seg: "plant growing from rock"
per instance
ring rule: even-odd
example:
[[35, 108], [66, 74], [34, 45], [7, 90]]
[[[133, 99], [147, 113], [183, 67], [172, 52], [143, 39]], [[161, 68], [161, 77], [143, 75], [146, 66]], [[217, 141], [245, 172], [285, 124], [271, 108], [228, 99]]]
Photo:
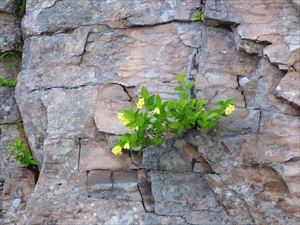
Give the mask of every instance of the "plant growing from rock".
[[123, 152], [123, 150], [136, 151], [141, 154], [144, 148], [150, 145], [162, 145], [167, 138], [180, 135], [184, 132], [190, 129], [198, 129], [201, 131], [205, 131], [213, 128], [217, 126], [220, 118], [224, 116], [229, 116], [236, 107], [232, 104], [237, 100], [233, 99], [218, 102], [218, 107], [213, 109], [206, 109], [205, 106], [208, 102], [207, 100], [195, 99], [191, 99], [189, 93], [195, 82], [185, 80], [185, 74], [183, 73], [178, 76], [178, 80], [181, 85], [175, 88], [175, 91], [179, 93], [179, 100], [162, 100], [160, 95], [151, 95], [145, 87], [142, 87], [139, 99], [135, 106], [128, 109], [125, 109], [118, 113], [118, 117], [120, 121], [129, 131], [129, 132], [120, 137], [112, 149], [113, 154], [120, 156]]
[[204, 21], [204, 12], [202, 11], [197, 11], [193, 17], [193, 21], [205, 22]]
[[6, 79], [2, 77], [0, 77], [0, 86], [12, 87], [16, 86], [16, 81], [15, 80], [7, 79]]
[[31, 154], [31, 152], [27, 149], [25, 147], [21, 140], [17, 139], [13, 139], [8, 145], [8, 153], [9, 155], [14, 157], [22, 166], [27, 167], [35, 167], [37, 166], [37, 162]]

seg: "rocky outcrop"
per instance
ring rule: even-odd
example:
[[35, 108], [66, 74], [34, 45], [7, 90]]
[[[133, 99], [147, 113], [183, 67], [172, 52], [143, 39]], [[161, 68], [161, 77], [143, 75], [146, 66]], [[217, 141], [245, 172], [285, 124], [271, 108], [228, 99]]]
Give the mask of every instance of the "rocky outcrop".
[[[15, 100], [15, 87], [1, 86], [0, 84], [0, 224], [6, 225], [19, 224], [25, 224], [26, 218], [26, 211], [25, 211], [28, 198], [32, 191], [35, 185], [35, 174], [31, 171], [22, 167], [11, 157], [8, 154], [7, 146], [9, 142], [16, 138], [22, 140], [25, 144], [27, 141], [22, 125], [21, 117]], [[21, 50], [20, 19], [15, 15], [16, 1], [5, 0], [1, 0], [0, 5], [0, 78], [3, 79], [16, 80], [21, 68], [21, 56], [14, 50]]]
[[[27, 224], [163, 224], [203, 224], [207, 225], [232, 224], [296, 224], [300, 222], [299, 157], [299, 90], [296, 83], [299, 79], [299, 16], [296, 5], [291, 1], [259, 0], [255, 1], [219, 0], [165, 0], [161, 1], [139, 0], [105, 1], [28, 0], [23, 26], [25, 40], [21, 75], [18, 80], [16, 95], [30, 147], [39, 162], [41, 174], [27, 206]], [[142, 158], [133, 154], [126, 154], [121, 159], [111, 154], [110, 148], [118, 136], [124, 132], [115, 117], [118, 111], [134, 102], [142, 85], [147, 86], [150, 91], [159, 93], [165, 98], [175, 98], [176, 75], [185, 69], [189, 79], [196, 80], [192, 96], [207, 98], [210, 105], [229, 97], [237, 98], [237, 109], [233, 116], [223, 119], [216, 133], [204, 134], [193, 131], [177, 139], [169, 140], [163, 147], [146, 149]], [[199, 8], [205, 13], [205, 23], [193, 22], [192, 17]]]

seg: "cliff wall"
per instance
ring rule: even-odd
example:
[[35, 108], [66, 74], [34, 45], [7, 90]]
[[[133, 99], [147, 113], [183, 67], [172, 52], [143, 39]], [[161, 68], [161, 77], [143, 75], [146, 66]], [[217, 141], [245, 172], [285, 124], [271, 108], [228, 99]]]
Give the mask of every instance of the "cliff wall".
[[[22, 30], [24, 39], [22, 69], [17, 81], [16, 98], [23, 122], [25, 131], [31, 150], [39, 162], [40, 174], [34, 190], [26, 204], [26, 217], [15, 224], [90, 224], [121, 225], [146, 224], [151, 225], [166, 224], [223, 225], [232, 224], [300, 224], [300, 142], [299, 138], [300, 114], [299, 90], [300, 78], [299, 2], [288, 0], [256, 0], [252, 1], [236, 0], [102, 0], [28, 0], [26, 13], [22, 22]], [[185, 69], [187, 78], [195, 80], [194, 96], [209, 99], [211, 106], [220, 100], [232, 97], [238, 98], [237, 109], [232, 116], [222, 120], [216, 134], [201, 134], [194, 130], [179, 138], [170, 140], [160, 148], [149, 147], [141, 157], [129, 153], [120, 158], [113, 155], [109, 150], [117, 137], [124, 132], [116, 116], [119, 110], [134, 103], [142, 85], [166, 98], [175, 98], [176, 75]], [[197, 10], [203, 10], [205, 17], [204, 23], [191, 21]], [[0, 27], [7, 20], [2, 19]]]

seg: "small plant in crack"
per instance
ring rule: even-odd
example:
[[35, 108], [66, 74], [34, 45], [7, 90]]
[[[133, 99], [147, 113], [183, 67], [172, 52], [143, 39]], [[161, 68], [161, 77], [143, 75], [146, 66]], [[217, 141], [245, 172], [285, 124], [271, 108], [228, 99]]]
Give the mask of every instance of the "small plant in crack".
[[16, 159], [16, 161], [20, 163], [22, 166], [31, 168], [37, 166], [37, 162], [34, 158], [29, 150], [28, 150], [20, 139], [13, 139], [8, 145], [8, 154]]
[[200, 10], [201, 11], [197, 11], [193, 17], [193, 21], [205, 22], [204, 21], [204, 12]]
[[15, 80], [7, 79], [6, 79], [0, 76], [0, 86], [12, 87], [16, 86], [16, 82], [17, 83]]
[[175, 88], [175, 90], [179, 95], [179, 100], [162, 100], [160, 95], [151, 95], [145, 87], [142, 87], [139, 99], [135, 105], [128, 109], [125, 109], [118, 113], [118, 117], [122, 125], [124, 125], [129, 131], [129, 132], [120, 137], [112, 149], [112, 153], [118, 156], [122, 155], [124, 150], [137, 152], [141, 154], [145, 147], [152, 145], [160, 145], [164, 143], [167, 138], [178, 136], [190, 129], [198, 129], [201, 131], [212, 129], [217, 126], [221, 117], [230, 115], [235, 109], [234, 103], [237, 100], [232, 98], [225, 101], [218, 101], [218, 107], [213, 109], [206, 109], [207, 100], [199, 99], [195, 98], [191, 99], [189, 94], [190, 90], [194, 85], [194, 82], [185, 80], [185, 74], [183, 73], [178, 76], [178, 80], [181, 85]]

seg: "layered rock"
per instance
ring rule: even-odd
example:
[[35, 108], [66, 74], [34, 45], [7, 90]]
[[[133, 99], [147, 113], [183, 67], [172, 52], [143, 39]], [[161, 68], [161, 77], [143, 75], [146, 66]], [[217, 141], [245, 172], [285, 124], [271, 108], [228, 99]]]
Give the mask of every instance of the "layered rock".
[[[41, 171], [38, 183], [28, 205], [26, 223], [31, 224], [167, 224], [296, 224], [300, 221], [299, 210], [299, 129], [299, 91], [296, 83], [299, 79], [299, 48], [298, 35], [299, 16], [293, 1], [231, 1], [209, 0], [202, 3], [197, 0], [169, 0], [159, 1], [141, 0], [107, 1], [29, 0], [23, 24], [25, 39], [22, 70], [17, 87], [17, 100], [30, 146], [39, 163]], [[117, 137], [125, 132], [118, 122], [117, 111], [134, 103], [143, 84], [152, 92], [160, 93], [165, 99], [175, 98], [176, 75], [184, 70], [188, 79], [196, 80], [192, 95], [209, 99], [209, 106], [215, 105], [217, 101], [233, 97], [237, 98], [237, 110], [232, 116], [222, 120], [217, 132], [200, 135], [196, 130], [178, 139], [171, 140], [160, 148], [151, 147], [145, 150], [142, 163], [140, 157], [133, 154], [125, 154], [121, 159], [111, 154], [110, 149]], [[205, 13], [205, 23], [193, 22], [192, 17], [199, 8]]]
[[[35, 174], [30, 170], [20, 166], [13, 157], [9, 156], [7, 147], [8, 143], [17, 138], [26, 144], [27, 140], [22, 127], [21, 118], [15, 99], [15, 87], [0, 86], [0, 171], [0, 224], [6, 225], [19, 224], [26, 224], [26, 210], [27, 201], [35, 185]], [[20, 18], [15, 15], [16, 1], [10, 0], [5, 0], [0, 2], [0, 75], [1, 79], [16, 80], [21, 68], [21, 58], [17, 52], [12, 52], [10, 51], [20, 50], [21, 46]]]

